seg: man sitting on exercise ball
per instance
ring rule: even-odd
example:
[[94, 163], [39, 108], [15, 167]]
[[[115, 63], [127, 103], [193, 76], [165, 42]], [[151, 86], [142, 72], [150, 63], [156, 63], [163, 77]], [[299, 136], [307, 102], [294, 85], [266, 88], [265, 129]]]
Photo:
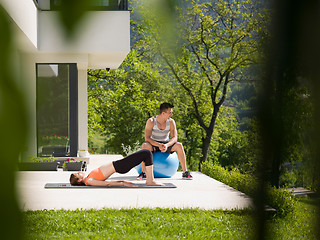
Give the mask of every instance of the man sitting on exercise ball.
[[[185, 179], [192, 180], [192, 177], [189, 171], [187, 171], [186, 158], [183, 146], [180, 142], [177, 142], [177, 131], [175, 121], [171, 118], [173, 110], [173, 105], [169, 103], [162, 103], [160, 106], [160, 112], [157, 116], [149, 118], [147, 121], [145, 129], [145, 141], [142, 145], [142, 149], [146, 149], [154, 152], [158, 151], [171, 153], [176, 152], [183, 171], [182, 178]], [[141, 180], [146, 178], [145, 167], [142, 162], [142, 171], [137, 179]], [[171, 140], [169, 137], [170, 134]]]

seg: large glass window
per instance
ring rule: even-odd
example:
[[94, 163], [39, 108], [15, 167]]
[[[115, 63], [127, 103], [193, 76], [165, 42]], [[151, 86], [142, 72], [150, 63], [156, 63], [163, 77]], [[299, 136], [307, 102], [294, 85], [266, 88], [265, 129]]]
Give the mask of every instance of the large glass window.
[[76, 64], [37, 64], [37, 146], [38, 156], [53, 156], [57, 157], [68, 156], [75, 156], [77, 151], [77, 73]]

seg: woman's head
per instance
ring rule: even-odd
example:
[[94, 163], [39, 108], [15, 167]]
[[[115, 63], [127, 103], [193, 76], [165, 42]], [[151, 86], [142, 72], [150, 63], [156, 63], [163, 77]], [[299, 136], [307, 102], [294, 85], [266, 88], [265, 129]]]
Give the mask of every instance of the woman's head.
[[84, 179], [84, 173], [82, 172], [77, 172], [79, 173], [74, 173], [70, 175], [70, 184], [74, 186], [80, 186], [85, 185], [83, 181]]

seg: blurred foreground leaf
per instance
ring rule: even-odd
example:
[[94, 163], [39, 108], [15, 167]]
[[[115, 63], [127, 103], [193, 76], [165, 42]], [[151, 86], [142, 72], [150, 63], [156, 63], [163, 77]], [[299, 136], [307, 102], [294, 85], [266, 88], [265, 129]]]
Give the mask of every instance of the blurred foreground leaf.
[[15, 185], [15, 167], [26, 140], [27, 120], [26, 108], [21, 90], [17, 80], [14, 78], [12, 62], [12, 34], [10, 30], [10, 25], [7, 14], [1, 6], [0, 9], [0, 30], [1, 34], [0, 41], [0, 122], [1, 129], [0, 134], [0, 141], [2, 184], [0, 194], [0, 212], [2, 221], [0, 225], [0, 232], [2, 239], [22, 239], [21, 231], [22, 223], [16, 196]]

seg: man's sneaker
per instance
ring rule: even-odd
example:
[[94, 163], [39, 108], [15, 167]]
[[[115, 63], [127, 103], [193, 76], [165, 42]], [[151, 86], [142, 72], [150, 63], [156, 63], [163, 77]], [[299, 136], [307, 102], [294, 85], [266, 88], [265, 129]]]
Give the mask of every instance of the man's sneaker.
[[192, 180], [193, 178], [189, 171], [185, 171], [182, 175], [182, 178], [188, 180]]
[[146, 180], [146, 176], [145, 172], [142, 171], [138, 177], [137, 176], [137, 180]]

